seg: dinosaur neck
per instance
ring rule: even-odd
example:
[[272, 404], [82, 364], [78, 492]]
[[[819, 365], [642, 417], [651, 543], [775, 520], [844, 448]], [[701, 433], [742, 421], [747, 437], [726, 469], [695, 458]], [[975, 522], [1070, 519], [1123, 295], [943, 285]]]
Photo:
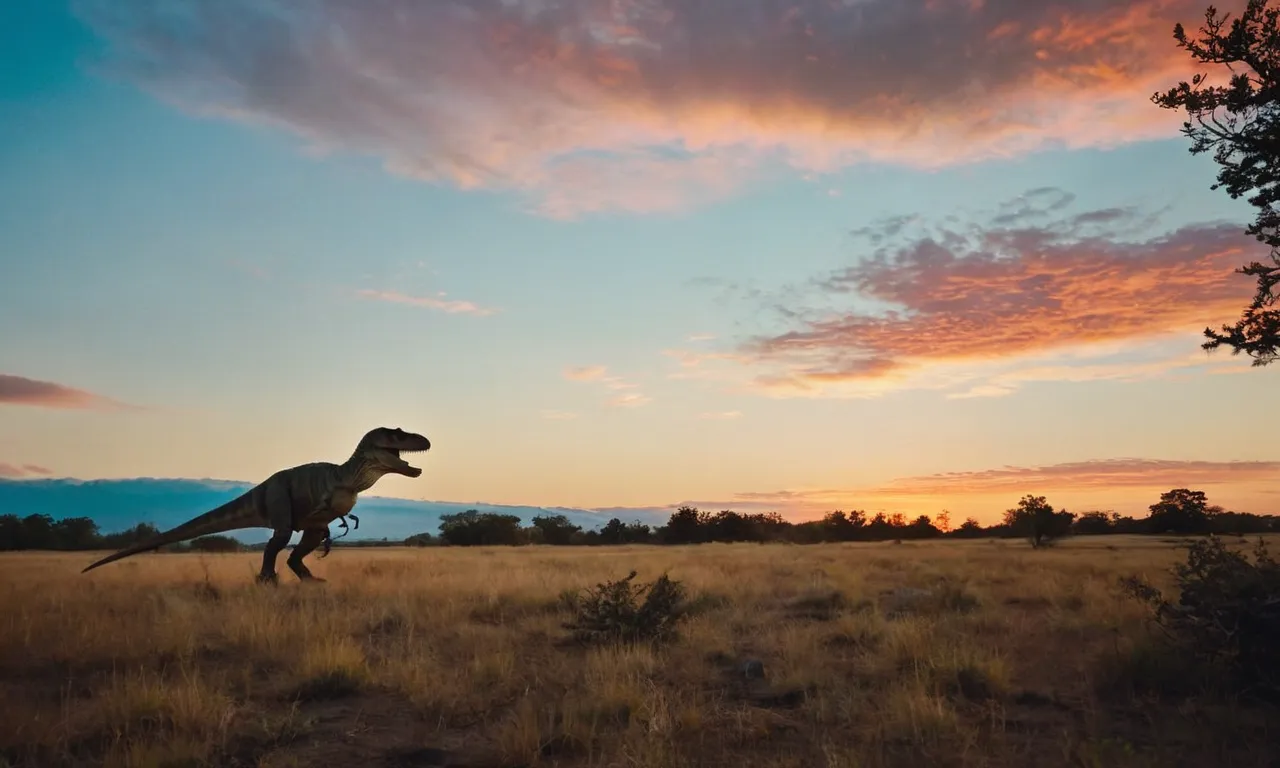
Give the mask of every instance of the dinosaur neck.
[[371, 488], [388, 471], [367, 457], [357, 452], [340, 466], [340, 472], [343, 479], [343, 484], [358, 492]]

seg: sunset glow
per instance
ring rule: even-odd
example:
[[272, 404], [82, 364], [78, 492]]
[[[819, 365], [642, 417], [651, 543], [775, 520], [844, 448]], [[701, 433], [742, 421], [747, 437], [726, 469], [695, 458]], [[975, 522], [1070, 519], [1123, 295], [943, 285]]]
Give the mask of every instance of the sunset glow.
[[1280, 440], [1255, 425], [1256, 401], [1275, 392], [1280, 369], [1200, 347], [1203, 329], [1235, 321], [1256, 285], [1234, 271], [1267, 251], [1244, 231], [1253, 209], [1215, 189], [1212, 157], [1190, 155], [1180, 115], [1152, 105], [1151, 94], [1203, 70], [1173, 43], [1172, 26], [1202, 23], [1202, 0], [776, 0], [490, 2], [189, 0], [177, 11], [158, 0], [76, 0], [30, 4], [0, 37], [0, 325], [0, 479], [184, 478], [256, 481], [287, 465], [345, 458], [365, 430], [386, 424], [424, 433], [434, 443], [420, 478], [386, 477], [372, 493], [404, 498], [607, 510], [733, 509], [807, 519], [838, 508], [996, 520], [1024, 494], [1046, 495], [1056, 506], [1140, 515], [1170, 487], [1204, 489], [1212, 503], [1243, 512], [1280, 514]]

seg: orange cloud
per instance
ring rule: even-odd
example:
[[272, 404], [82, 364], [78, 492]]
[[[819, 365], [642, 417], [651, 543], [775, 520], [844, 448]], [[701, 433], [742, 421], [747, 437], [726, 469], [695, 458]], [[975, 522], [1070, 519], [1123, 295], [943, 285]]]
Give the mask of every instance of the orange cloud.
[[10, 374], [0, 374], [0, 404], [10, 404], [65, 409], [113, 409], [131, 407], [109, 398], [86, 391], [51, 382], [32, 379]]
[[420, 297], [408, 295], [392, 291], [379, 291], [368, 289], [363, 289], [356, 292], [360, 297], [373, 300], [403, 304], [437, 310], [451, 314], [467, 314], [479, 316], [486, 316], [495, 314], [497, 310], [480, 306], [470, 301], [444, 299], [445, 294], [441, 293], [436, 297]]
[[564, 372], [564, 377], [569, 380], [574, 381], [593, 381], [603, 379], [607, 371], [607, 367], [602, 365], [593, 365], [589, 366], [583, 366], [571, 367]]
[[[563, 377], [570, 381], [583, 382], [599, 382], [607, 389], [616, 391], [638, 389], [639, 385], [629, 381], [620, 376], [608, 376], [608, 367], [601, 365], [584, 366], [570, 367], [563, 372]], [[652, 402], [651, 398], [639, 392], [625, 392], [611, 398], [608, 402], [610, 406], [631, 408], [640, 407]]]
[[1177, 134], [1179, 115], [1153, 106], [1148, 97], [1196, 69], [1171, 38], [1174, 22], [1194, 23], [1203, 14], [1202, 0], [708, 0], [680, 3], [645, 0], [562, 0], [556, 3], [387, 0], [372, 5], [323, 0], [281, 7], [247, 0], [194, 0], [174, 15], [161, 0], [82, 0], [81, 14], [112, 46], [103, 67], [131, 78], [159, 97], [201, 114], [268, 124], [302, 136], [316, 150], [379, 155], [393, 172], [467, 188], [488, 187], [526, 193], [535, 209], [560, 218], [600, 210], [663, 211], [720, 198], [771, 169], [825, 170], [869, 160], [925, 167], [1013, 156], [1052, 147], [1105, 147]]
[[34, 476], [48, 476], [52, 474], [52, 471], [44, 467], [32, 464], [15, 465], [0, 462], [0, 478], [6, 478], [13, 479]]
[[[1067, 214], [1072, 197], [1056, 190], [1037, 190], [1006, 205], [986, 225], [929, 227], [914, 219], [894, 219], [854, 233], [868, 242], [868, 255], [855, 265], [815, 279], [801, 300], [816, 307], [784, 306], [781, 316], [788, 330], [747, 340], [729, 358], [764, 370], [750, 384], [755, 390], [775, 395], [820, 394], [843, 387], [868, 397], [902, 386], [938, 388], [970, 385], [969, 396], [1002, 394], [1030, 381], [1144, 378], [1178, 368], [1231, 364], [1230, 359], [1207, 359], [1188, 338], [1235, 315], [1253, 290], [1235, 270], [1257, 244], [1233, 224], [1188, 225], [1167, 234], [1149, 235], [1157, 219], [1119, 208]], [[697, 353], [673, 351], [686, 369], [711, 358]]]
[[871, 491], [874, 495], [889, 496], [933, 495], [966, 495], [1004, 493], [1038, 493], [1055, 490], [1104, 490], [1114, 488], [1136, 488], [1198, 486], [1265, 481], [1274, 482], [1280, 473], [1280, 461], [1193, 461], [1117, 458], [1067, 463], [1037, 467], [1011, 467], [971, 472], [945, 473], [897, 479]]
[[[1229, 507], [1240, 501], [1253, 506], [1277, 490], [1280, 461], [1189, 461], [1130, 458], [1113, 458], [1031, 467], [1004, 467], [989, 470], [947, 473], [899, 478], [884, 484], [866, 487], [789, 489], [766, 492], [742, 492], [725, 499], [680, 502], [704, 509], [732, 509], [743, 512], [776, 511], [794, 519], [811, 519], [834, 509], [921, 513], [932, 513], [947, 507], [955, 514], [974, 514], [989, 523], [998, 516], [998, 511], [1011, 507], [1025, 494], [1048, 495], [1059, 506], [1067, 505], [1074, 511], [1082, 502], [1086, 508], [1099, 504], [1141, 517], [1162, 491], [1177, 487], [1218, 488], [1210, 494]], [[1268, 512], [1268, 505], [1264, 501], [1261, 508], [1244, 511]]]

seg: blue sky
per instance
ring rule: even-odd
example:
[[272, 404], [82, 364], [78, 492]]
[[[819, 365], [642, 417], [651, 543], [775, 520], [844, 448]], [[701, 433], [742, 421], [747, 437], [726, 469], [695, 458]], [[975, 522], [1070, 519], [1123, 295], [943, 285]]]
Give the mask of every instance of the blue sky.
[[[158, 1], [8, 4], [0, 33], [0, 374], [40, 383], [37, 395], [0, 394], [0, 464], [10, 476], [261, 478], [283, 465], [345, 457], [363, 431], [383, 423], [426, 433], [436, 443], [421, 479], [386, 478], [376, 492], [400, 497], [574, 506], [658, 506], [689, 501], [808, 515], [837, 506], [932, 512], [944, 506], [990, 519], [1026, 491], [1102, 508], [1141, 509], [1169, 487], [1199, 483], [1218, 502], [1274, 513], [1280, 455], [1250, 428], [1251, 402], [1275, 389], [1276, 372], [1198, 350], [1203, 325], [1233, 321], [1252, 285], [1229, 271], [1249, 259], [1248, 206], [1212, 189], [1212, 160], [1191, 156], [1171, 117], [1146, 102], [1148, 81], [1167, 83], [1192, 71], [1169, 47], [1164, 6], [1093, 1], [1073, 4], [1099, 31], [1079, 53], [1137, 73], [1128, 83], [1098, 75], [1042, 106], [1019, 90], [1055, 83], [1050, 63], [1031, 81], [1002, 81], [976, 61], [972, 80], [990, 89], [990, 122], [970, 125], [955, 97], [925, 88], [898, 107], [883, 102], [917, 80], [867, 91], [863, 62], [836, 60], [831, 74], [774, 79], [730, 56], [647, 58], [617, 36], [585, 55], [576, 25], [600, 12], [600, 2], [575, 0], [551, 76], [492, 73], [541, 44], [521, 18], [474, 21], [479, 3], [406, 4], [404, 28], [332, 2], [306, 3], [262, 26], [265, 4], [188, 2], [186, 17], [162, 15]], [[957, 10], [975, 30], [1054, 28], [1038, 4]], [[881, 322], [889, 298], [935, 321]], [[724, 41], [690, 20], [683, 39], [702, 51]], [[836, 17], [830, 35], [859, 40], [866, 22]], [[328, 20], [349, 47], [323, 48], [317, 22]], [[1091, 211], [1120, 212], [1097, 230], [1069, 217]], [[879, 268], [862, 228], [893, 244]], [[940, 241], [952, 250], [947, 265], [914, 256]], [[762, 55], [794, 55], [759, 26]], [[995, 236], [1002, 213], [1021, 230], [1007, 242]], [[711, 4], [727, 26], [749, 24], [726, 5]], [[1107, 30], [1145, 26], [1143, 46]], [[884, 223], [900, 215], [917, 217], [904, 233]], [[1202, 12], [1189, 2], [1173, 18], [1191, 21]], [[637, 34], [656, 35], [638, 9]], [[455, 42], [432, 31], [456, 23]], [[946, 226], [952, 239], [919, 233]], [[795, 4], [818, 17], [821, 3]]]

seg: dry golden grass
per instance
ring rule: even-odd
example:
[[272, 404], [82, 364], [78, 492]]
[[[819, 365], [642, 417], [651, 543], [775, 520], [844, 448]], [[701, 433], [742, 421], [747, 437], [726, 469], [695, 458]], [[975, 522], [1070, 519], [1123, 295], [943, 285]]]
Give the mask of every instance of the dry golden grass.
[[[0, 765], [188, 765], [941, 766], [1086, 766], [1269, 765], [1277, 735], [1266, 713], [1204, 697], [1189, 701], [1157, 693], [1188, 681], [1187, 669], [1154, 646], [1140, 607], [1117, 592], [1116, 577], [1138, 572], [1167, 589], [1169, 565], [1182, 558], [1173, 542], [1151, 538], [1074, 539], [1051, 551], [1033, 551], [1022, 541], [679, 547], [337, 550], [311, 567], [329, 583], [305, 586], [284, 575], [278, 589], [252, 583], [259, 555], [141, 555], [81, 576], [93, 554], [20, 553], [0, 557]], [[586, 647], [566, 643], [564, 592], [623, 577], [633, 568], [645, 582], [665, 572], [686, 585], [696, 609], [673, 644], [659, 647]], [[766, 680], [747, 681], [740, 666], [748, 658], [764, 662]]]

